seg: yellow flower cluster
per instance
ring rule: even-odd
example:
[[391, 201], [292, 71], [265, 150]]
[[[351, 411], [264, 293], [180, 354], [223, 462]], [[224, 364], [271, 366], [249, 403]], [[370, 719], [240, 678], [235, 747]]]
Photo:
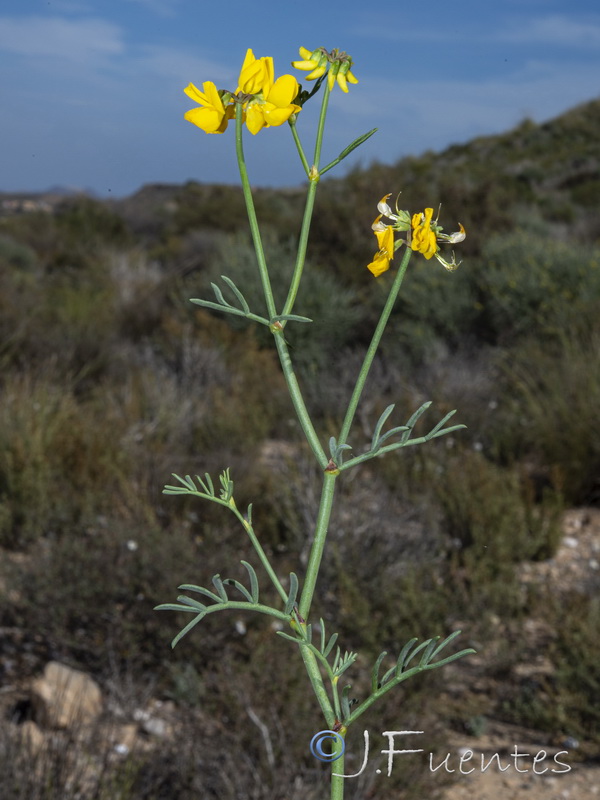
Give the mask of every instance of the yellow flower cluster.
[[306, 80], [314, 80], [322, 77], [328, 70], [328, 84], [330, 92], [334, 87], [336, 81], [341, 89], [347, 94], [348, 90], [347, 82], [354, 84], [359, 83], [351, 71], [352, 59], [345, 52], [335, 49], [330, 52], [321, 47], [312, 52], [300, 46], [299, 51], [302, 60], [292, 62], [292, 66], [297, 69], [309, 72]]
[[291, 115], [300, 111], [301, 107], [293, 102], [298, 94], [299, 85], [295, 77], [288, 74], [275, 79], [273, 57], [256, 58], [252, 50], [248, 48], [240, 73], [235, 93], [218, 91], [214, 83], [209, 81], [202, 84], [203, 92], [190, 82], [184, 91], [193, 100], [199, 104], [198, 108], [191, 109], [184, 115], [186, 119], [208, 133], [222, 133], [226, 130], [229, 120], [235, 117], [235, 102], [243, 103], [245, 123], [252, 134], [256, 134], [265, 127], [278, 126], [287, 121]]
[[[465, 228], [459, 222], [459, 231], [449, 234], [444, 234], [436, 219], [433, 223], [433, 208], [428, 208], [411, 216], [409, 212], [399, 210], [396, 204], [396, 214], [392, 211], [386, 200], [392, 195], [388, 194], [381, 199], [377, 206], [379, 213], [372, 226], [378, 243], [378, 250], [367, 268], [377, 277], [389, 269], [396, 250], [404, 243], [416, 252], [420, 252], [428, 260], [434, 257], [449, 271], [455, 270], [460, 265], [454, 259], [454, 253], [450, 262], [440, 255], [438, 242], [457, 244], [466, 238]], [[407, 232], [407, 239], [394, 240], [394, 231]], [[391, 221], [391, 225], [382, 222], [383, 216]]]

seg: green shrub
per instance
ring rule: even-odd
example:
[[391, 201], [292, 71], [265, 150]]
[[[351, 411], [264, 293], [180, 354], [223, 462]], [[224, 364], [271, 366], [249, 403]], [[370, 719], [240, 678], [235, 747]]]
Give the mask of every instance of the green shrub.
[[10, 236], [1, 234], [0, 237], [0, 262], [3, 271], [12, 268], [18, 270], [31, 271], [37, 264], [37, 258], [33, 249], [26, 244], [17, 241]]
[[105, 422], [94, 415], [87, 406], [78, 402], [71, 387], [49, 376], [34, 379], [27, 375], [6, 378], [3, 387], [3, 402], [0, 413], [0, 546], [22, 548], [52, 531], [63, 533], [84, 524], [90, 514], [100, 513], [114, 502], [114, 492], [123, 478], [124, 460], [116, 428], [112, 427], [111, 436], [107, 436]]
[[503, 616], [511, 610], [514, 614], [523, 608], [524, 598], [519, 587], [515, 566], [519, 561], [549, 559], [558, 547], [561, 536], [560, 521], [563, 507], [560, 496], [549, 490], [536, 504], [533, 488], [515, 469], [498, 467], [476, 452], [462, 451], [448, 459], [437, 477], [434, 495], [442, 509], [441, 529], [450, 537], [450, 560], [459, 591], [466, 592], [469, 602]]
[[536, 337], [505, 357], [501, 392], [504, 397], [491, 433], [497, 458], [507, 463], [519, 459], [527, 462], [527, 470], [539, 485], [551, 486], [562, 493], [566, 502], [574, 505], [597, 502], [600, 497], [600, 436], [597, 423], [600, 398], [600, 333], [596, 302], [563, 333], [543, 339]]
[[484, 248], [481, 267], [477, 282], [478, 298], [482, 312], [481, 324], [486, 338], [508, 344], [517, 337], [536, 332], [543, 334], [559, 330], [569, 316], [600, 295], [600, 251], [596, 248], [559, 240], [552, 236], [550, 228], [545, 235], [527, 230], [519, 230], [507, 235], [491, 238]]
[[535, 609], [537, 616], [552, 634], [546, 641], [533, 642], [521, 659], [540, 664], [542, 659], [552, 667], [537, 675], [522, 678], [503, 690], [504, 697], [500, 705], [500, 713], [506, 721], [545, 731], [559, 742], [569, 736], [579, 741], [581, 749], [572, 755], [582, 758], [597, 758], [600, 748], [599, 724], [600, 720], [597, 699], [600, 688], [600, 648], [597, 634], [600, 623], [600, 606], [597, 597], [583, 591], [559, 593], [552, 586], [541, 591]]

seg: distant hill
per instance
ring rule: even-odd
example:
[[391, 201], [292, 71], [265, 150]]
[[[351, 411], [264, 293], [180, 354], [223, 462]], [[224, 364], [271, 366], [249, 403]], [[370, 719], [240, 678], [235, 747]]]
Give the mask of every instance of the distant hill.
[[[376, 202], [385, 194], [402, 192], [399, 205], [412, 211], [442, 203], [442, 220], [448, 230], [460, 220], [470, 231], [464, 253], [479, 252], [482, 236], [512, 228], [527, 208], [535, 207], [544, 218], [556, 224], [562, 238], [572, 232], [579, 240], [596, 241], [600, 235], [600, 99], [593, 100], [540, 125], [527, 119], [513, 129], [502, 134], [477, 138], [465, 144], [453, 145], [438, 153], [429, 151], [417, 156], [405, 157], [392, 165], [375, 163], [367, 167], [358, 167], [345, 177], [324, 179], [319, 189], [313, 232], [319, 250], [364, 257], [364, 235], [376, 213]], [[167, 230], [176, 235], [202, 228], [233, 230], [247, 227], [240, 187], [190, 182], [184, 185], [155, 184], [144, 186], [131, 197], [111, 203], [139, 235], [164, 236]], [[255, 190], [257, 210], [277, 230], [288, 236], [295, 233], [305, 191], [301, 188]]]
[[533, 206], [546, 219], [556, 224], [561, 236], [575, 235], [578, 240], [596, 241], [600, 236], [600, 98], [572, 109], [550, 121], [540, 124], [526, 120], [507, 133], [477, 138], [465, 144], [454, 145], [438, 153], [429, 151], [417, 157], [405, 157], [392, 166], [376, 163], [367, 168], [355, 170], [345, 178], [325, 182], [320, 194], [322, 214], [315, 223], [333, 248], [342, 242], [327, 236], [327, 228], [332, 229], [332, 214], [326, 209], [344, 207], [347, 218], [345, 242], [352, 238], [353, 222], [375, 216], [375, 202], [384, 194], [401, 192], [400, 207], [412, 210], [442, 204], [442, 220], [450, 229], [457, 219], [467, 226], [469, 235], [463, 252], [478, 252], [483, 235], [515, 227], [520, 215]]
[[[493, 233], [512, 229], [530, 208], [554, 225], [557, 236], [591, 242], [600, 239], [600, 99], [594, 99], [540, 125], [528, 119], [505, 133], [473, 139], [465, 144], [451, 146], [442, 151], [406, 157], [391, 165], [378, 163], [356, 168], [343, 178], [325, 178], [319, 189], [313, 228], [313, 245], [319, 258], [335, 251], [340, 261], [365, 257], [365, 234], [376, 214], [376, 202], [385, 194], [400, 195], [399, 206], [413, 212], [428, 206], [442, 205], [441, 223], [451, 230], [458, 220], [467, 227], [468, 237], [462, 248], [463, 255], [479, 253], [483, 239]], [[96, 200], [85, 194], [74, 195], [61, 192], [0, 194], [0, 214], [54, 210], [81, 200], [108, 205], [127, 225], [134, 236], [151, 241], [163, 241], [202, 229], [232, 231], [248, 227], [240, 186], [205, 184], [192, 181], [185, 184], [148, 184], [127, 198], [116, 200]], [[288, 189], [255, 189], [256, 212], [283, 237], [296, 235], [305, 192], [302, 186]]]

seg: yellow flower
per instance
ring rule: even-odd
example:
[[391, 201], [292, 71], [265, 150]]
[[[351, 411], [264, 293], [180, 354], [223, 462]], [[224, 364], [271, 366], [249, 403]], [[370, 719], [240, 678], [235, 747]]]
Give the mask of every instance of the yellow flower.
[[292, 102], [297, 95], [299, 87], [298, 83], [292, 75], [282, 75], [271, 85], [266, 84], [263, 88], [262, 95], [255, 96], [249, 103], [246, 110], [246, 124], [251, 133], [255, 134], [264, 127], [279, 126], [288, 120], [291, 115], [300, 111], [301, 107]]
[[374, 222], [372, 227], [376, 236], [379, 248], [368, 268], [372, 272], [375, 277], [377, 277], [390, 268], [390, 262], [393, 258], [395, 250], [393, 229], [392, 226], [387, 226], [381, 223], [381, 214]]
[[265, 127], [282, 125], [293, 114], [301, 111], [301, 106], [292, 103], [299, 91], [299, 84], [293, 75], [283, 75], [275, 81], [273, 57], [256, 58], [252, 50], [248, 48], [239, 76], [238, 87], [235, 93], [217, 90], [213, 82], [204, 82], [202, 92], [190, 83], [184, 92], [202, 107], [186, 111], [185, 118], [208, 133], [222, 133], [226, 130], [229, 120], [235, 117], [235, 102], [242, 104], [244, 111], [243, 117], [249, 130], [254, 134]]
[[235, 114], [233, 105], [225, 106], [221, 96], [212, 82], [203, 82], [203, 91], [199, 90], [194, 84], [190, 83], [183, 91], [202, 107], [188, 110], [183, 117], [199, 127], [207, 133], [223, 133], [226, 129], [229, 121]]
[[411, 250], [420, 252], [428, 259], [434, 256], [438, 248], [435, 232], [431, 230], [431, 221], [433, 213], [433, 208], [426, 208], [424, 213], [418, 213], [413, 215], [412, 220], [412, 231]]
[[293, 103], [299, 91], [299, 84], [293, 75], [284, 75], [275, 80], [273, 58], [269, 57], [255, 58], [252, 50], [248, 49], [239, 77], [239, 84], [235, 94], [240, 92], [244, 95], [252, 95], [245, 103], [245, 118], [246, 124], [251, 133], [255, 134], [265, 127], [281, 125], [288, 120], [291, 115], [300, 111], [301, 107]]
[[333, 89], [336, 81], [342, 90], [347, 94], [348, 90], [347, 82], [354, 84], [359, 83], [351, 71], [352, 59], [345, 52], [334, 49], [330, 53], [323, 48], [318, 48], [312, 52], [300, 46], [299, 51], [302, 60], [292, 62], [292, 66], [297, 69], [310, 72], [305, 79], [310, 80], [318, 79], [323, 76], [327, 70], [329, 64], [328, 82], [329, 90]]
[[291, 62], [292, 66], [297, 69], [311, 72], [306, 76], [307, 80], [313, 80], [319, 78], [326, 73], [327, 65], [327, 57], [325, 51], [319, 49], [312, 52], [300, 46], [299, 53], [303, 60]]

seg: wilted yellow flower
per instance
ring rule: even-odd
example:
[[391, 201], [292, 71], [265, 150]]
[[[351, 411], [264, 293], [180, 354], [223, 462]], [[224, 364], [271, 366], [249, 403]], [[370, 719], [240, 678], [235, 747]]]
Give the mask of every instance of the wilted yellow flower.
[[194, 84], [190, 83], [184, 90], [187, 96], [202, 106], [185, 112], [184, 118], [199, 127], [207, 133], [223, 133], [226, 129], [229, 121], [235, 114], [234, 105], [225, 106], [223, 100], [214, 83], [208, 81], [203, 84], [203, 91], [199, 90]]
[[335, 49], [330, 52], [321, 47], [312, 52], [300, 46], [299, 51], [302, 60], [292, 62], [292, 66], [300, 70], [308, 71], [307, 80], [313, 80], [322, 77], [327, 70], [329, 63], [328, 83], [329, 89], [332, 90], [336, 81], [342, 90], [347, 94], [348, 90], [347, 82], [354, 84], [359, 83], [351, 71], [352, 59], [345, 52]]
[[393, 228], [398, 231], [403, 231], [408, 230], [411, 226], [411, 218], [408, 212], [400, 210], [396, 201], [396, 213], [393, 213], [387, 201], [391, 193], [384, 196], [377, 205], [378, 210], [380, 215], [372, 226], [374, 231], [378, 229], [374, 225], [385, 225], [380, 222], [382, 216], [383, 216], [393, 221]]
[[436, 252], [438, 248], [435, 232], [431, 230], [431, 221], [433, 213], [433, 208], [426, 208], [424, 213], [418, 213], [413, 215], [412, 220], [412, 227], [411, 250], [419, 252], [424, 255], [426, 259], [430, 259]]
[[390, 268], [390, 262], [393, 258], [395, 250], [394, 235], [392, 226], [382, 224], [380, 215], [374, 222], [372, 227], [376, 236], [379, 248], [368, 268], [376, 278]]
[[451, 234], [444, 234], [437, 224], [437, 218], [432, 228], [432, 222], [433, 208], [426, 208], [424, 212], [413, 215], [411, 223], [412, 227], [411, 250], [420, 252], [428, 260], [434, 256], [448, 271], [454, 271], [459, 265], [453, 258], [449, 262], [440, 255], [437, 241], [456, 243], [463, 241], [467, 235], [464, 228], [459, 222], [459, 231]]
[[[466, 235], [464, 227], [459, 223], [459, 231], [449, 234], [444, 234], [441, 227], [437, 223], [437, 219], [433, 222], [433, 208], [427, 208], [422, 212], [410, 215], [408, 211], [399, 210], [396, 202], [396, 213], [392, 212], [387, 200], [392, 195], [386, 194], [377, 205], [379, 215], [373, 223], [372, 228], [378, 240], [379, 250], [367, 268], [377, 276], [388, 269], [391, 258], [387, 253], [392, 252], [404, 243], [414, 251], [419, 252], [428, 260], [434, 257], [448, 270], [453, 271], [459, 264], [453, 259], [449, 262], [440, 255], [438, 242], [458, 243], [464, 240]], [[407, 231], [407, 241], [399, 240], [394, 244], [393, 237], [393, 231], [403, 232]], [[391, 225], [382, 221], [384, 217], [391, 221]], [[392, 245], [390, 252], [390, 236]]]

